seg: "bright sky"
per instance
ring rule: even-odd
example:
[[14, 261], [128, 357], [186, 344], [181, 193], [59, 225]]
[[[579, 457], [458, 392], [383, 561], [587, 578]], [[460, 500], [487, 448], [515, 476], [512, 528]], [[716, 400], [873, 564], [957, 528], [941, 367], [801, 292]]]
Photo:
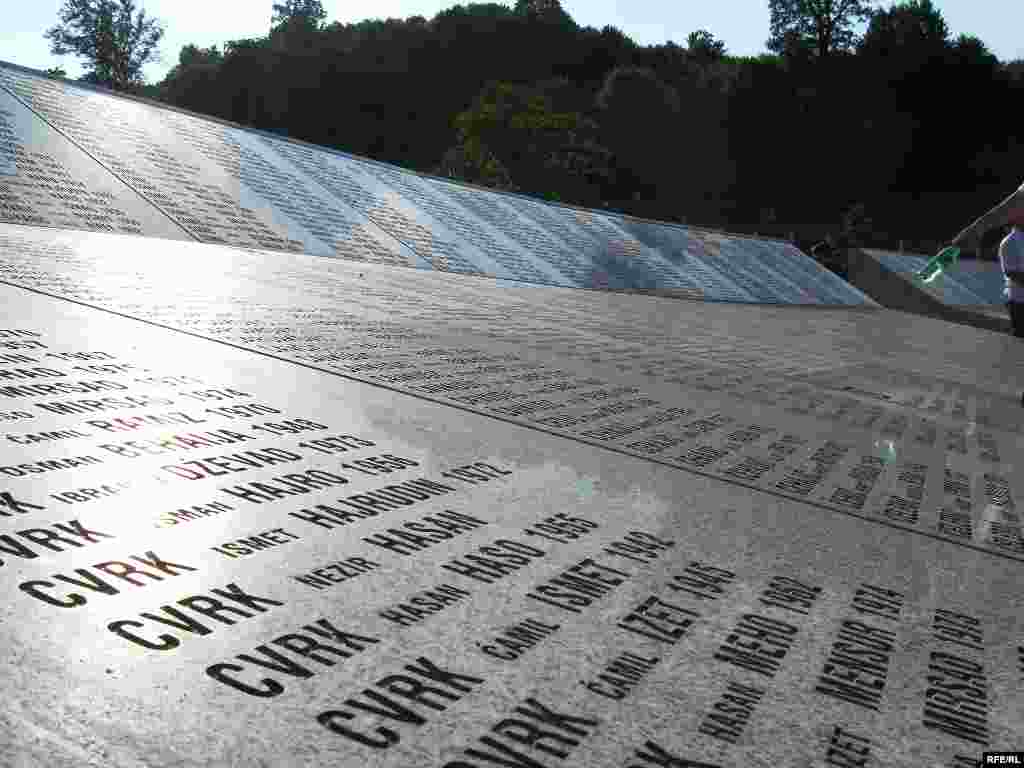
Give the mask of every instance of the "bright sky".
[[[725, 42], [729, 52], [743, 56], [762, 52], [768, 35], [768, 0], [720, 0], [713, 2], [666, 0], [562, 0], [563, 6], [580, 25], [598, 27], [614, 25], [643, 46], [672, 40], [683, 45], [688, 32], [701, 28], [707, 29]], [[274, 0], [139, 0], [147, 12], [164, 21], [167, 30], [161, 46], [162, 63], [148, 65], [145, 75], [150, 82], [158, 81], [176, 63], [181, 46], [191, 43], [204, 47], [239, 38], [261, 36], [267, 32]], [[76, 58], [52, 56], [42, 33], [56, 22], [62, 0], [7, 1], [0, 30], [0, 59], [38, 70], [62, 65], [73, 78], [83, 72]], [[981, 38], [1002, 61], [1024, 58], [1024, 3], [1019, 0], [935, 0], [953, 35], [972, 34]], [[367, 18], [422, 16], [430, 18], [441, 10], [456, 4], [455, 0], [322, 0], [329, 21], [353, 22]]]

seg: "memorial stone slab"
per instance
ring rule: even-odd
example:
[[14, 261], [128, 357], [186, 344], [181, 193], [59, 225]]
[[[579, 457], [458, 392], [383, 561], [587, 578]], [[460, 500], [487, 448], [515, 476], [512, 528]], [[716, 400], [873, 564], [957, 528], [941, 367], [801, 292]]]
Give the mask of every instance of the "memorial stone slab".
[[[885, 311], [739, 307], [553, 288], [497, 287], [493, 280], [195, 243], [0, 225], [0, 420], [0, 569], [3, 573], [1, 753], [27, 765], [350, 765], [412, 768], [706, 766], [972, 766], [986, 749], [1018, 749], [1024, 739], [1020, 408], [1023, 352], [1012, 338]], [[943, 351], [929, 343], [940, 326], [947, 335]]]
[[[977, 306], [989, 305], [1002, 308], [1006, 302], [1004, 276], [998, 263], [965, 260], [942, 273], [929, 284], [914, 280], [915, 286], [946, 303], [954, 305]], [[888, 269], [908, 279], [914, 279], [914, 275], [921, 271], [930, 259], [926, 256], [869, 249], [864, 249], [864, 253], [877, 260]]]
[[0, 172], [7, 177], [0, 180], [0, 218], [22, 224], [138, 234], [147, 233], [157, 237], [182, 240], [191, 239], [185, 230], [123, 183], [115, 178], [99, 163], [87, 157], [75, 146], [51, 127], [37, 118], [30, 110], [5, 91], [0, 90]]
[[487, 276], [509, 281], [610, 290], [654, 292], [685, 298], [770, 303], [873, 305], [872, 300], [787, 244], [764, 239], [708, 233], [670, 223], [643, 221], [605, 211], [587, 210], [468, 186], [136, 99], [116, 95], [0, 62], [0, 173], [6, 177], [0, 195], [0, 221], [166, 237]]

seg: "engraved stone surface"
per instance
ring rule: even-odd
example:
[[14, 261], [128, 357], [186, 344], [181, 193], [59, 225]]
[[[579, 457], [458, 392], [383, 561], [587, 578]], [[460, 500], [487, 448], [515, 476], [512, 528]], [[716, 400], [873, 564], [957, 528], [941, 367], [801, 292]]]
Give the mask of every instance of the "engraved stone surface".
[[509, 281], [595, 289], [662, 292], [686, 298], [760, 303], [874, 305], [872, 300], [787, 243], [707, 232], [665, 223], [644, 221], [606, 212], [578, 209], [449, 182], [384, 164], [41, 75], [0, 62], [0, 173], [10, 177], [0, 187], [0, 222], [143, 234], [453, 272], [485, 275]]
[[971, 766], [984, 749], [1017, 749], [1024, 738], [1024, 608], [1020, 516], [1024, 349], [1012, 338], [892, 312], [705, 304], [554, 288], [506, 287], [491, 280], [220, 246], [0, 225], [0, 420], [0, 555], [4, 602], [0, 750], [27, 765], [351, 765], [413, 768], [701, 766]]
[[[941, 273], [932, 283], [914, 283], [919, 287], [948, 304], [973, 306], [992, 305], [1002, 308], [1006, 301], [1004, 276], [998, 263], [966, 260], [960, 262], [954, 267]], [[930, 258], [926, 256], [869, 249], [864, 249], [865, 253], [876, 259], [892, 271], [909, 278], [921, 270]]]
[[7, 176], [0, 180], [0, 220], [30, 225], [139, 234], [144, 232], [153, 236], [180, 240], [189, 238], [188, 234], [170, 218], [149, 204], [97, 162], [87, 157], [75, 146], [5, 91], [0, 90], [0, 173]]

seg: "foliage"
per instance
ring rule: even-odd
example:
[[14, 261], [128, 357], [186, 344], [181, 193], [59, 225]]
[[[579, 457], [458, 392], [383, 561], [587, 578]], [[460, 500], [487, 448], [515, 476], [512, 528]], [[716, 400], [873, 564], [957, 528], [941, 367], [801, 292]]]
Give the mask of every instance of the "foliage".
[[[934, 6], [931, 0], [910, 0], [874, 14], [859, 45], [859, 54], [870, 62], [870, 69], [888, 72], [888, 81], [898, 86], [908, 78], [917, 79], [930, 68], [940, 66], [948, 50], [949, 40], [948, 28], [940, 12]], [[924, 79], [932, 79], [933, 73], [925, 75]]]
[[445, 156], [438, 171], [450, 177], [549, 197], [553, 195], [592, 204], [600, 200], [600, 188], [610, 175], [610, 154], [597, 140], [597, 124], [575, 108], [580, 104], [580, 94], [568, 80], [557, 79], [530, 86], [501, 83], [490, 83], [481, 93], [472, 107], [456, 117], [457, 144]]
[[202, 113], [225, 117], [218, 83], [224, 58], [217, 46], [205, 49], [201, 49], [194, 45], [185, 45], [179, 55], [179, 63], [171, 69], [159, 89], [161, 98], [178, 106]]
[[690, 33], [687, 37], [687, 49], [690, 55], [701, 61], [713, 61], [720, 60], [726, 55], [726, 49], [724, 41], [718, 40], [707, 30], [701, 29]]
[[[784, 237], [793, 232], [808, 246], [826, 238], [893, 247], [900, 241], [924, 243], [946, 238], [1020, 184], [1024, 145], [1012, 108], [1024, 100], [1024, 62], [1000, 63], [975, 36], [952, 36], [933, 1], [910, 0], [873, 12], [861, 41], [855, 38], [867, 2], [808, 0], [772, 4], [805, 11], [802, 18], [772, 29], [781, 37], [773, 52], [751, 57], [732, 56], [710, 32], [696, 29], [684, 42], [641, 47], [615, 27], [579, 27], [555, 0], [455, 5], [433, 16], [327, 23], [311, 0], [279, 2], [268, 34], [207, 49], [187, 45], [159, 89], [162, 100], [194, 110], [422, 171], [576, 204], [611, 208], [642, 216]], [[809, 9], [827, 10], [834, 26], [827, 40]], [[991, 110], [991, 116], [949, 108], [962, 102]]]
[[136, 9], [135, 0], [65, 0], [59, 12], [59, 23], [47, 31], [44, 37], [51, 41], [51, 53], [58, 55], [72, 54], [86, 59], [93, 69], [85, 76], [89, 81], [121, 90], [127, 90], [142, 83], [142, 68], [147, 62], [159, 59], [157, 47], [165, 30], [160, 22], [147, 16], [144, 9]]
[[856, 42], [855, 27], [872, 16], [871, 0], [769, 0], [771, 37], [767, 43], [769, 50], [779, 53], [797, 54], [803, 51], [811, 51], [820, 60], [838, 52], [851, 50]]
[[679, 213], [675, 208], [675, 196], [670, 193], [679, 172], [675, 162], [677, 140], [674, 129], [680, 124], [681, 104], [679, 94], [675, 87], [662, 81], [652, 69], [633, 66], [615, 68], [609, 73], [595, 99], [604, 141], [614, 154], [617, 167], [623, 177], [632, 179], [628, 192], [634, 204], [627, 207], [635, 210], [635, 203], [640, 202], [643, 208], [662, 218], [674, 218]]
[[559, 0], [516, 0], [514, 12], [518, 15], [542, 22], [570, 26], [576, 26], [569, 14], [564, 11]]
[[284, 3], [273, 3], [273, 12], [271, 26], [274, 27], [298, 20], [302, 21], [314, 27], [318, 27], [327, 16], [320, 0], [285, 0]]
[[320, 0], [285, 0], [284, 3], [274, 3], [269, 39], [273, 48], [290, 55], [318, 55], [319, 30], [326, 16]]
[[449, 178], [501, 190], [518, 191], [518, 187], [513, 184], [509, 171], [495, 154], [478, 139], [471, 137], [465, 137], [446, 152], [435, 171], [439, 175]]

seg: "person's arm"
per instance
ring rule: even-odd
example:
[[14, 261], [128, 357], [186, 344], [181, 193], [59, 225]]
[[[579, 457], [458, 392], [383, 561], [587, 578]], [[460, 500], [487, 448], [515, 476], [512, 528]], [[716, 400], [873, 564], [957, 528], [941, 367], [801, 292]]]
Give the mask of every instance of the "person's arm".
[[1024, 185], [1015, 192], [964, 229], [954, 238], [953, 244], [962, 247], [968, 251], [975, 251], [986, 231], [1018, 221], [1024, 221]]

